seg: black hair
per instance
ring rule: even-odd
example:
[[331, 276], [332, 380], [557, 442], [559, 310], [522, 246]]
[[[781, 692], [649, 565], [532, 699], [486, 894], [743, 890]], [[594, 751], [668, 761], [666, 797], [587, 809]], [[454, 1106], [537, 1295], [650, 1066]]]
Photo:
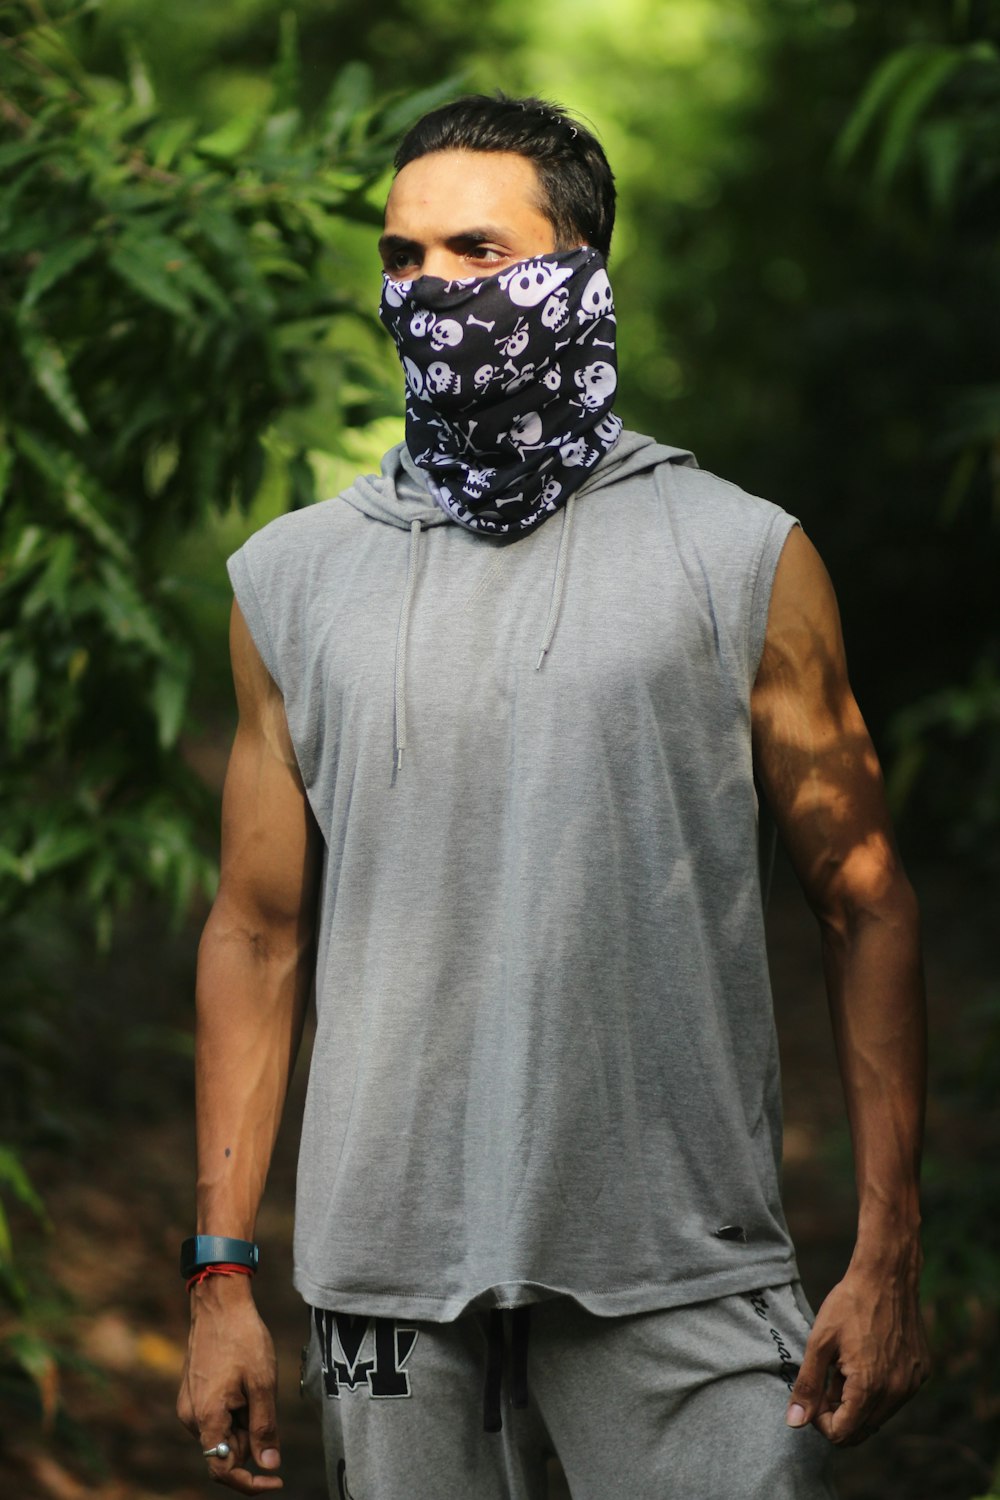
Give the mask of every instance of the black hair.
[[614, 223], [616, 194], [613, 174], [602, 146], [591, 132], [570, 117], [560, 106], [534, 97], [514, 98], [498, 92], [495, 96], [470, 94], [426, 114], [405, 133], [394, 156], [396, 172], [413, 160], [434, 152], [452, 150], [519, 153], [535, 165], [541, 190], [540, 208], [552, 225], [558, 249], [567, 249], [582, 239], [608, 257]]

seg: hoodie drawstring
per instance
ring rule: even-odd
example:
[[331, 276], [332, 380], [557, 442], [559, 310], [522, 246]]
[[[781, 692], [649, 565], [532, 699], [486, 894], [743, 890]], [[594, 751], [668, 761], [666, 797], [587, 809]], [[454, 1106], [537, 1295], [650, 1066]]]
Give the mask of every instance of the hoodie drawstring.
[[563, 598], [568, 559], [568, 548], [572, 514], [576, 497], [575, 492], [569, 498], [562, 511], [562, 521], [550, 607], [543, 634], [536, 670], [541, 669], [545, 657], [551, 646], [557, 624]]
[[[490, 1311], [487, 1334], [486, 1376], [484, 1390], [484, 1430], [493, 1433], [502, 1431], [501, 1397], [505, 1343], [502, 1309], [495, 1308]], [[527, 1358], [530, 1324], [530, 1305], [511, 1309], [511, 1359], [510, 1382], [512, 1407], [524, 1410], [528, 1405]]]
[[394, 673], [394, 709], [395, 725], [394, 772], [398, 772], [401, 767], [407, 740], [406, 707], [406, 660], [408, 635], [419, 557], [421, 530], [421, 521], [415, 518], [410, 525], [410, 542], [406, 582], [400, 612], [397, 634]]
[[[410, 539], [407, 572], [397, 631], [394, 670], [394, 739], [393, 776], [400, 772], [407, 743], [406, 684], [408, 636], [420, 556], [422, 521], [414, 518], [409, 527]], [[565, 591], [572, 520], [576, 497], [573, 493], [562, 510], [560, 534], [549, 610], [546, 620], [535, 670], [540, 669], [551, 647], [557, 626]]]

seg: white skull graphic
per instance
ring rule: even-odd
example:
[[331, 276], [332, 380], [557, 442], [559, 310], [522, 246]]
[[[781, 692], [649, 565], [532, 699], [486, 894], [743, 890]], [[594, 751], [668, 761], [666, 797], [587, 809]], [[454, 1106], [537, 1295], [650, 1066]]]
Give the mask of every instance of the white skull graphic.
[[414, 337], [421, 338], [427, 337], [433, 329], [436, 321], [435, 316], [432, 312], [421, 309], [413, 314], [410, 324], [410, 332]]
[[535, 307], [574, 273], [570, 268], [557, 266], [554, 262], [546, 262], [539, 259], [513, 268], [500, 276], [499, 280], [514, 306]]
[[538, 446], [542, 437], [543, 425], [538, 413], [533, 411], [515, 418], [512, 427], [506, 436], [516, 449], [521, 450]]
[[588, 321], [612, 313], [614, 305], [611, 285], [605, 270], [601, 269], [594, 273], [588, 282], [583, 294], [580, 310], [578, 314], [579, 321]]
[[562, 491], [562, 485], [553, 478], [547, 481], [542, 491], [541, 499], [547, 508], [551, 509], [555, 509], [555, 503]]
[[593, 450], [589, 449], [585, 439], [581, 437], [574, 441], [569, 441], [563, 444], [560, 449], [560, 456], [565, 464], [569, 467], [585, 466], [595, 456]]
[[522, 367], [520, 371], [516, 371], [511, 379], [505, 383], [503, 388], [506, 393], [514, 393], [532, 382], [535, 372], [535, 363], [528, 363]]
[[529, 339], [529, 331], [526, 321], [522, 318], [518, 318], [515, 328], [508, 334], [501, 339], [497, 340], [496, 344], [507, 357], [512, 359], [524, 352], [528, 345]]
[[560, 287], [550, 295], [541, 311], [541, 319], [544, 326], [555, 332], [560, 331], [566, 324], [569, 318], [568, 305], [568, 290], [564, 287]]
[[453, 319], [444, 318], [436, 321], [431, 333], [431, 344], [434, 349], [440, 351], [447, 347], [455, 347], [462, 342], [464, 331], [461, 324]]
[[601, 421], [595, 425], [594, 432], [595, 436], [609, 448], [616, 442], [623, 428], [622, 419], [614, 413], [610, 413], [603, 417]]
[[582, 392], [580, 402], [585, 409], [593, 411], [599, 410], [613, 395], [617, 386], [617, 376], [614, 366], [604, 361], [596, 361], [575, 374], [575, 383]]
[[474, 378], [474, 384], [477, 390], [481, 392], [485, 391], [499, 372], [496, 366], [489, 364], [484, 364], [475, 371]]
[[562, 376], [561, 369], [558, 363], [554, 363], [545, 373], [542, 378], [543, 383], [549, 391], [556, 392], [560, 390], [562, 382]]
[[393, 281], [389, 280], [385, 284], [384, 294], [386, 303], [389, 307], [396, 308], [401, 307], [409, 295], [412, 289], [412, 281]]
[[487, 489], [491, 479], [495, 477], [497, 470], [493, 468], [473, 469], [468, 470], [462, 491], [473, 499], [480, 499]]
[[403, 357], [403, 365], [406, 382], [409, 388], [416, 397], [422, 397], [424, 392], [424, 377], [418, 365], [408, 357]]
[[427, 382], [431, 390], [437, 394], [451, 394], [458, 395], [461, 391], [461, 377], [457, 372], [453, 371], [450, 365], [443, 361], [434, 361], [428, 366], [427, 375]]

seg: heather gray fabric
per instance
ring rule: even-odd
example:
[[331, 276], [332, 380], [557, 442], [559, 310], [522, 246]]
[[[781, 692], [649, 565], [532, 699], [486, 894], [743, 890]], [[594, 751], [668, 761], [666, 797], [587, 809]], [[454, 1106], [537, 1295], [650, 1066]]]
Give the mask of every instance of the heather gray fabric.
[[796, 1266], [779, 1200], [780, 1118], [778, 1061], [763, 933], [748, 711], [775, 567], [793, 517], [697, 466], [691, 454], [628, 431], [560, 514], [510, 544], [455, 526], [431, 499], [401, 446], [342, 496], [272, 521], [229, 560], [237, 600], [281, 693], [307, 793], [326, 842], [316, 981], [318, 1024], [300, 1152], [294, 1281], [308, 1303], [350, 1311], [448, 1321], [470, 1306], [510, 1306], [566, 1292], [591, 1311], [619, 1315], [703, 1300], [793, 1278]]
[[[391, 1338], [406, 1355], [387, 1397], [384, 1367], [379, 1377], [375, 1324], [349, 1326], [346, 1355], [335, 1328], [326, 1352], [312, 1326], [303, 1390], [321, 1411], [330, 1500], [546, 1500], [545, 1459], [554, 1452], [563, 1466], [573, 1500], [810, 1500], [831, 1500], [830, 1446], [813, 1427], [793, 1431], [784, 1423], [790, 1388], [813, 1317], [799, 1285], [792, 1283], [697, 1304], [619, 1318], [596, 1317], [568, 1299], [551, 1300], [530, 1310], [527, 1409], [516, 1409], [504, 1390], [502, 1432], [483, 1433], [481, 1408], [486, 1314], [472, 1312], [449, 1324], [384, 1322], [377, 1335], [383, 1348]], [[335, 1374], [324, 1378], [324, 1362]]]

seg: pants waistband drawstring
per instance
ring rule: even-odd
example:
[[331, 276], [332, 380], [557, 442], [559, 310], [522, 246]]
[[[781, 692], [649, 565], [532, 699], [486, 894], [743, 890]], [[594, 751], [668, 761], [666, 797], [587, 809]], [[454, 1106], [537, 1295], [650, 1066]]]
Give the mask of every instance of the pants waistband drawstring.
[[[486, 1374], [484, 1389], [484, 1430], [492, 1433], [502, 1431], [501, 1398], [505, 1349], [503, 1313], [502, 1309], [492, 1309], [489, 1314], [487, 1334]], [[530, 1322], [530, 1305], [511, 1309], [510, 1364], [510, 1388], [512, 1405], [516, 1410], [528, 1407], [527, 1358]]]

